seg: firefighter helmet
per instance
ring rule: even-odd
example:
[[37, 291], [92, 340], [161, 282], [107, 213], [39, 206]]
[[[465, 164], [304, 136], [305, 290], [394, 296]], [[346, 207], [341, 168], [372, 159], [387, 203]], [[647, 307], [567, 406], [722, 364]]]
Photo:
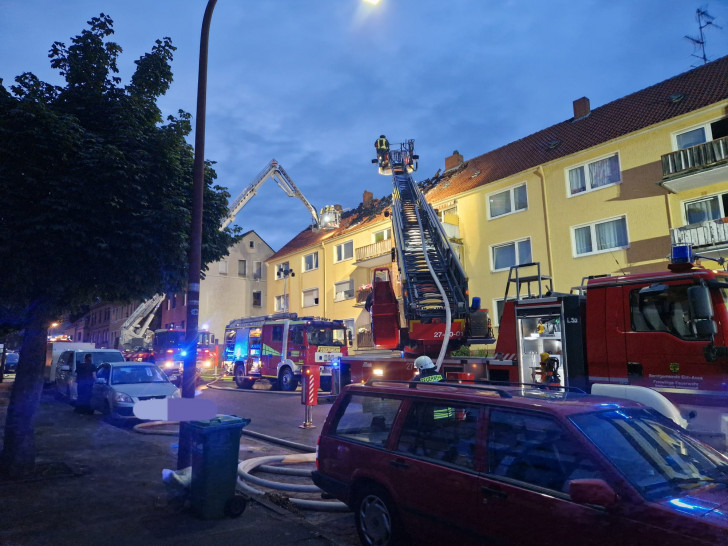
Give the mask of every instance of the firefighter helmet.
[[435, 365], [429, 356], [424, 355], [417, 358], [414, 363], [417, 368], [421, 371], [435, 367]]
[[540, 361], [541, 363], [545, 363], [549, 358], [550, 357], [549, 353], [545, 352], [544, 352], [540, 354]]

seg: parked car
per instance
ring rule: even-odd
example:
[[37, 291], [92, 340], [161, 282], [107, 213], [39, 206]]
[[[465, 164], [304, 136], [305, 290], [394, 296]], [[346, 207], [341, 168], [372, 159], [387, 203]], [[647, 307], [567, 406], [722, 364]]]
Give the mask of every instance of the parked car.
[[60, 355], [55, 364], [55, 374], [56, 388], [59, 395], [66, 398], [72, 402], [76, 400], [77, 396], [75, 377], [76, 366], [82, 362], [86, 354], [91, 354], [93, 364], [97, 369], [103, 362], [124, 362], [123, 354], [119, 350], [107, 349], [78, 349], [63, 351]]
[[91, 408], [115, 419], [124, 419], [135, 418], [133, 408], [136, 403], [142, 400], [173, 398], [179, 398], [180, 394], [178, 388], [170, 382], [166, 374], [156, 365], [152, 363], [122, 361], [102, 363], [97, 370], [95, 382], [92, 389]]
[[16, 373], [17, 369], [17, 365], [19, 360], [19, 354], [15, 352], [7, 352], [5, 356], [5, 364], [4, 373]]
[[326, 493], [347, 503], [355, 513], [355, 521], [362, 544], [480, 544], [557, 545], [616, 544], [644, 545], [728, 544], [728, 457], [690, 437], [684, 430], [647, 407], [634, 402], [594, 396], [561, 388], [500, 386], [471, 384], [372, 381], [367, 384], [347, 386], [332, 407], [320, 434], [314, 482]]

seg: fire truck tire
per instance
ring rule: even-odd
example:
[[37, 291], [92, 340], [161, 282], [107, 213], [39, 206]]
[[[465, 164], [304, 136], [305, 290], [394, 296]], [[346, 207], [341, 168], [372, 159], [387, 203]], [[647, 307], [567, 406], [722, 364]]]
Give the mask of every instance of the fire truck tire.
[[285, 366], [280, 369], [277, 384], [278, 388], [282, 391], [290, 392], [295, 391], [298, 386], [298, 381], [290, 367]]
[[332, 388], [332, 378], [330, 377], [321, 377], [320, 380], [320, 389], [325, 392], [331, 392]]
[[239, 363], [235, 368], [234, 376], [236, 384], [238, 388], [245, 389], [251, 389], [255, 383], [255, 379], [252, 379], [245, 377], [245, 367], [244, 363]]
[[407, 543], [403, 528], [397, 511], [388, 493], [382, 488], [375, 484], [366, 484], [355, 492], [354, 512], [357, 531], [362, 544], [381, 544], [398, 545]]

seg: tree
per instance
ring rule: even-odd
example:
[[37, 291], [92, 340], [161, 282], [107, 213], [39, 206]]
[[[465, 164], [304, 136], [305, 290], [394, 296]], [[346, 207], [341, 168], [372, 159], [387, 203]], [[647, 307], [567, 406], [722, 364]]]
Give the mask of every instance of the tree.
[[[50, 64], [65, 78], [65, 86], [49, 85], [28, 72], [18, 76], [8, 92], [0, 80], [0, 261], [6, 265], [0, 287], [0, 329], [23, 329], [24, 336], [17, 373], [8, 408], [3, 449], [0, 458], [1, 470], [15, 475], [33, 472], [35, 462], [33, 419], [42, 393], [45, 346], [48, 325], [53, 318], [96, 300], [129, 301], [183, 289], [187, 276], [192, 184], [193, 149], [184, 139], [191, 131], [190, 115], [182, 111], [164, 122], [156, 101], [172, 84], [171, 62], [175, 48], [169, 38], [157, 40], [151, 52], [136, 60], [136, 69], [129, 84], [122, 87], [116, 64], [122, 47], [108, 39], [113, 33], [113, 20], [103, 13], [87, 22], [90, 27], [71, 40], [70, 47], [56, 41], [49, 52]], [[238, 228], [220, 230], [221, 220], [227, 215], [228, 192], [213, 183], [216, 176], [209, 161], [206, 165], [203, 225], [202, 264], [218, 261], [241, 236]]]

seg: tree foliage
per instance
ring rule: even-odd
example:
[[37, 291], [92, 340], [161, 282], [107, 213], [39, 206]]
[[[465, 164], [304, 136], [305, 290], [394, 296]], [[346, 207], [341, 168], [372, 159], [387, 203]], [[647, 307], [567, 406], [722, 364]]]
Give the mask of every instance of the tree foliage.
[[[183, 289], [186, 283], [192, 194], [193, 148], [185, 141], [191, 130], [190, 115], [181, 111], [165, 120], [155, 101], [172, 85], [171, 63], [175, 48], [169, 38], [156, 41], [151, 51], [136, 61], [136, 69], [128, 85], [121, 85], [116, 62], [123, 48], [107, 39], [113, 35], [113, 21], [104, 13], [88, 21], [88, 28], [72, 39], [70, 47], [55, 41], [49, 52], [51, 66], [65, 78], [65, 86], [50, 85], [29, 72], [18, 76], [9, 91], [0, 83], [0, 260], [5, 264], [0, 291], [0, 329], [23, 328], [26, 334], [8, 414], [2, 461], [16, 470], [33, 468], [34, 448], [25, 435], [32, 434], [32, 413], [42, 390], [42, 346], [44, 351], [47, 324], [56, 316], [93, 301], [128, 301]], [[218, 229], [227, 212], [228, 192], [213, 183], [217, 175], [207, 162], [205, 176], [202, 263], [219, 260], [240, 237], [238, 229]]]

